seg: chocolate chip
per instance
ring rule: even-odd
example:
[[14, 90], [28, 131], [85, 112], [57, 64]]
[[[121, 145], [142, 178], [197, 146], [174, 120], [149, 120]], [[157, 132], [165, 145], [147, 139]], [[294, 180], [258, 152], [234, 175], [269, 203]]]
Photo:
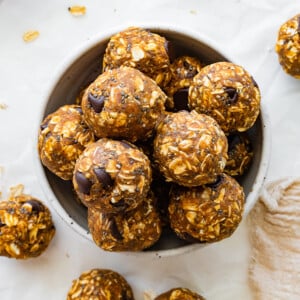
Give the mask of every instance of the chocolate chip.
[[184, 61], [183, 64], [184, 67], [187, 72], [186, 77], [187, 78], [192, 78], [197, 74], [197, 70], [191, 65], [188, 62]]
[[92, 186], [92, 182], [87, 178], [83, 175], [83, 173], [77, 171], [75, 174], [75, 179], [77, 183], [79, 192], [84, 194], [87, 195], [90, 193], [90, 190]]
[[127, 208], [127, 204], [126, 204], [124, 199], [122, 199], [116, 202], [110, 202], [111, 205], [119, 210], [125, 210]]
[[109, 225], [109, 229], [111, 234], [115, 239], [119, 241], [123, 240], [123, 236], [122, 236], [121, 232], [120, 232], [115, 220], [113, 216], [110, 220]]
[[175, 50], [172, 42], [171, 42], [167, 40], [166, 39], [165, 46], [164, 44], [167, 53], [169, 57], [170, 62], [172, 63], [175, 59]]
[[238, 93], [236, 89], [231, 87], [225, 87], [224, 90], [227, 94], [229, 98], [229, 103], [232, 104], [236, 102], [238, 98]]
[[44, 121], [40, 126], [40, 130], [42, 131], [47, 128], [50, 121], [50, 119], [48, 119]]
[[0, 227], [2, 227], [6, 225], [7, 224], [5, 224], [0, 221]]
[[121, 143], [124, 147], [128, 149], [132, 148], [132, 145], [128, 142], [124, 140], [122, 140]]
[[183, 88], [174, 93], [173, 97], [174, 107], [174, 111], [187, 110], [188, 110], [188, 93], [189, 89], [187, 88]]
[[96, 113], [100, 113], [102, 110], [104, 106], [105, 96], [101, 95], [97, 96], [95, 96], [91, 93], [89, 93], [88, 96], [88, 100], [90, 104]]
[[102, 184], [103, 188], [107, 188], [113, 185], [113, 181], [111, 177], [106, 171], [104, 168], [96, 167], [98, 168], [94, 168], [93, 170], [99, 182]]
[[223, 181], [224, 179], [224, 176], [222, 175], [218, 175], [216, 181], [210, 184], [206, 184], [206, 186], [210, 188], [215, 190], [215, 188], [216, 190]]
[[253, 84], [256, 88], [259, 88], [257, 83], [253, 77], [251, 75], [251, 79]]
[[80, 114], [81, 116], [83, 113], [82, 108], [80, 107], [75, 107], [75, 108]]
[[43, 204], [36, 200], [32, 199], [33, 200], [29, 200], [25, 202], [25, 204], [29, 204], [32, 208], [31, 212], [34, 213], [38, 214], [39, 213], [45, 211], [45, 209], [43, 205]]

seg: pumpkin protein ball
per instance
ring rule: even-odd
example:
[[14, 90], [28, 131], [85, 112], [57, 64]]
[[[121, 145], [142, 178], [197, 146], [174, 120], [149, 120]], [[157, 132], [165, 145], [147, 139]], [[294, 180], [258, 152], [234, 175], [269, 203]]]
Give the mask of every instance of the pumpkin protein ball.
[[106, 48], [103, 60], [103, 69], [104, 71], [120, 67], [122, 65], [138, 69], [146, 75], [153, 79], [159, 86], [164, 87], [170, 79], [169, 66], [170, 68], [169, 47], [169, 43], [163, 36], [138, 27], [130, 27], [116, 34], [111, 37]]
[[95, 208], [107, 213], [116, 213], [120, 211], [126, 211], [136, 208], [146, 196], [149, 190], [152, 178], [152, 173], [148, 157], [134, 145], [126, 141], [120, 141], [103, 138], [88, 146], [77, 160], [74, 171], [73, 182], [74, 189], [84, 205]]
[[83, 96], [82, 101], [82, 106], [84, 117], [86, 122], [97, 137], [107, 137], [127, 140], [133, 142], [140, 140], [145, 140], [152, 136], [157, 121], [163, 113], [166, 96], [153, 80], [134, 68], [128, 67], [121, 67], [116, 69], [106, 71], [96, 78], [96, 80], [88, 87]]
[[167, 181], [171, 181], [181, 185], [190, 187], [204, 184], [214, 182], [219, 174], [223, 172], [227, 158], [227, 139], [224, 133], [214, 119], [204, 114], [199, 114], [195, 111], [190, 112], [184, 111], [169, 114], [158, 124], [154, 144], [154, 157], [159, 166], [160, 170], [165, 177]]
[[155, 205], [153, 195], [150, 193], [142, 202], [140, 205], [133, 210], [124, 213], [112, 214], [107, 214], [103, 213], [99, 210], [91, 208], [88, 209], [88, 225], [94, 241], [98, 246], [107, 251], [140, 251], [150, 247], [158, 241], [162, 231], [162, 227], [160, 217]]
[[285, 72], [290, 75], [300, 80], [300, 14], [298, 14], [288, 20], [280, 26], [278, 33], [275, 49], [278, 55], [279, 62]]
[[226, 134], [236, 131], [242, 132], [247, 130], [253, 126], [260, 112], [260, 92], [258, 87], [252, 76], [242, 67], [229, 62], [217, 62], [203, 67], [199, 73], [194, 77], [189, 89], [189, 109], [194, 109], [199, 113], [203, 113], [209, 115], [215, 119]]
[[46, 117], [41, 124], [38, 139], [38, 150], [42, 164], [48, 168], [52, 172], [59, 177], [65, 180], [68, 180], [72, 179], [73, 172], [76, 160], [88, 144], [94, 142], [94, 135], [87, 125], [84, 123], [82, 110], [80, 106], [76, 105], [64, 105]]
[[122, 275], [115, 271], [107, 269], [92, 269], [82, 273], [78, 278], [73, 280], [72, 285], [68, 292], [66, 300], [130, 300], [134, 300], [134, 296], [131, 287], [127, 281]]
[[243, 189], [235, 179], [225, 174], [221, 174], [214, 183], [188, 189], [180, 186], [173, 187], [170, 194], [169, 215], [171, 227], [180, 238], [190, 242], [213, 242], [221, 240], [230, 236], [236, 229], [241, 221], [244, 207], [245, 197]]
[[171, 79], [167, 86], [164, 89], [168, 97], [166, 105], [169, 109], [173, 111], [188, 110], [188, 95], [189, 87], [195, 75], [199, 73], [202, 67], [201, 62], [197, 58], [189, 56], [180, 56], [173, 61], [170, 66]]
[[231, 176], [240, 176], [244, 174], [249, 168], [253, 158], [254, 153], [253, 152], [251, 142], [246, 132], [237, 132], [231, 134], [227, 136], [228, 144], [228, 157], [224, 171], [224, 172]]
[[55, 229], [49, 209], [39, 200], [29, 195], [22, 194], [6, 200], [0, 201], [0, 256], [5, 256], [10, 258], [23, 259], [36, 257], [42, 254], [46, 249], [50, 243], [55, 233]]
[[185, 288], [178, 287], [176, 288], [170, 289], [170, 290], [161, 294], [157, 296], [154, 300], [205, 300], [205, 298], [198, 294], [194, 292], [189, 289]]

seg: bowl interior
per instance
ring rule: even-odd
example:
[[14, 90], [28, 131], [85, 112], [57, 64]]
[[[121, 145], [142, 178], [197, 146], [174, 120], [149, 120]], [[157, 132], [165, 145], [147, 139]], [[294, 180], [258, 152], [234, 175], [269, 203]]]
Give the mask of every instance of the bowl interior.
[[[107, 37], [95, 43], [72, 62], [66, 70], [60, 77], [52, 90], [44, 110], [43, 118], [65, 104], [72, 104], [82, 89], [94, 80], [101, 72], [102, 62], [102, 58], [109, 38]], [[76, 198], [71, 182], [64, 181], [54, 175], [45, 168], [43, 168], [43, 173], [59, 205], [70, 218], [71, 222], [78, 223], [76, 229], [81, 234], [92, 240], [88, 232], [87, 217], [87, 210]], [[150, 28], [151, 31], [156, 32], [166, 37], [172, 44], [175, 56], [186, 55], [197, 57], [205, 64], [209, 64], [215, 62], [228, 60], [225, 56], [205, 43], [190, 35], [173, 30], [167, 29]], [[239, 181], [243, 186], [247, 198], [245, 210], [246, 215], [253, 204], [248, 202], [249, 197], [247, 197], [251, 192], [259, 171], [263, 148], [262, 149], [263, 142], [262, 115], [261, 113], [255, 124], [248, 132], [253, 146], [254, 154], [254, 158], [250, 169]], [[154, 251], [179, 248], [188, 244], [179, 239], [170, 230], [166, 230], [163, 234], [159, 242], [147, 251], [156, 250]], [[253, 201], [253, 196], [250, 200]]]

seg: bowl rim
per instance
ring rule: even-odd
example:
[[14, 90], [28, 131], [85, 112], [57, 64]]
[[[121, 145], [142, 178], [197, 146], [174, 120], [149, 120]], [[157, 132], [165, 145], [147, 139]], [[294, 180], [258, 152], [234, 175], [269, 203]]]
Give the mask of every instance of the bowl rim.
[[[51, 81], [48, 85], [43, 96], [44, 101], [39, 110], [36, 124], [33, 139], [34, 153], [33, 157], [34, 161], [35, 169], [39, 184], [47, 200], [60, 219], [78, 234], [91, 242], [93, 242], [90, 232], [81, 227], [64, 209], [56, 197], [46, 177], [43, 166], [40, 160], [37, 146], [38, 142], [38, 130], [43, 119], [47, 104], [53, 90], [57, 85], [66, 70], [74, 64], [77, 59], [103, 41], [108, 39], [113, 35], [131, 26], [146, 28], [152, 31], [167, 31], [179, 34], [199, 41], [218, 52], [228, 60], [234, 62], [227, 53], [220, 49], [220, 45], [206, 35], [186, 27], [161, 23], [135, 23], [126, 24], [116, 26], [94, 35], [77, 47], [63, 59], [59, 66], [54, 71], [54, 75]], [[250, 192], [247, 196], [247, 201], [244, 209], [243, 218], [245, 218], [253, 207], [259, 195], [266, 178], [269, 162], [271, 146], [271, 138], [270, 119], [266, 107], [261, 100], [260, 115], [263, 139], [262, 142], [262, 148], [261, 159], [255, 181]], [[139, 256], [157, 258], [168, 257], [185, 254], [210, 245], [209, 243], [197, 243], [184, 245], [173, 249], [135, 251], [126, 251], [118, 253], [133, 256]], [[99, 247], [100, 251], [108, 252]]]

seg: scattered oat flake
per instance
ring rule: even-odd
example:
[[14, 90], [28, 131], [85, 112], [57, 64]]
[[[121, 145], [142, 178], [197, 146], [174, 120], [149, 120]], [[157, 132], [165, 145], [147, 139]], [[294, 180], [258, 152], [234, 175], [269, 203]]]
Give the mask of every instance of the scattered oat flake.
[[197, 13], [197, 11], [195, 10], [190, 10], [190, 13], [194, 15], [198, 14]]
[[87, 14], [86, 13], [86, 7], [84, 6], [80, 6], [76, 5], [74, 6], [68, 7], [69, 12], [73, 15], [75, 16], [79, 16]]
[[144, 291], [143, 296], [144, 296], [144, 300], [153, 300], [155, 296], [153, 292], [151, 291]]
[[23, 194], [24, 189], [24, 185], [23, 184], [19, 184], [15, 186], [11, 186], [9, 189], [9, 199], [13, 199], [15, 197]]
[[0, 110], [4, 110], [7, 109], [7, 105], [4, 103], [0, 103]]
[[23, 39], [25, 42], [29, 42], [33, 41], [38, 38], [40, 34], [39, 31], [35, 30], [30, 30], [26, 32], [23, 35]]

